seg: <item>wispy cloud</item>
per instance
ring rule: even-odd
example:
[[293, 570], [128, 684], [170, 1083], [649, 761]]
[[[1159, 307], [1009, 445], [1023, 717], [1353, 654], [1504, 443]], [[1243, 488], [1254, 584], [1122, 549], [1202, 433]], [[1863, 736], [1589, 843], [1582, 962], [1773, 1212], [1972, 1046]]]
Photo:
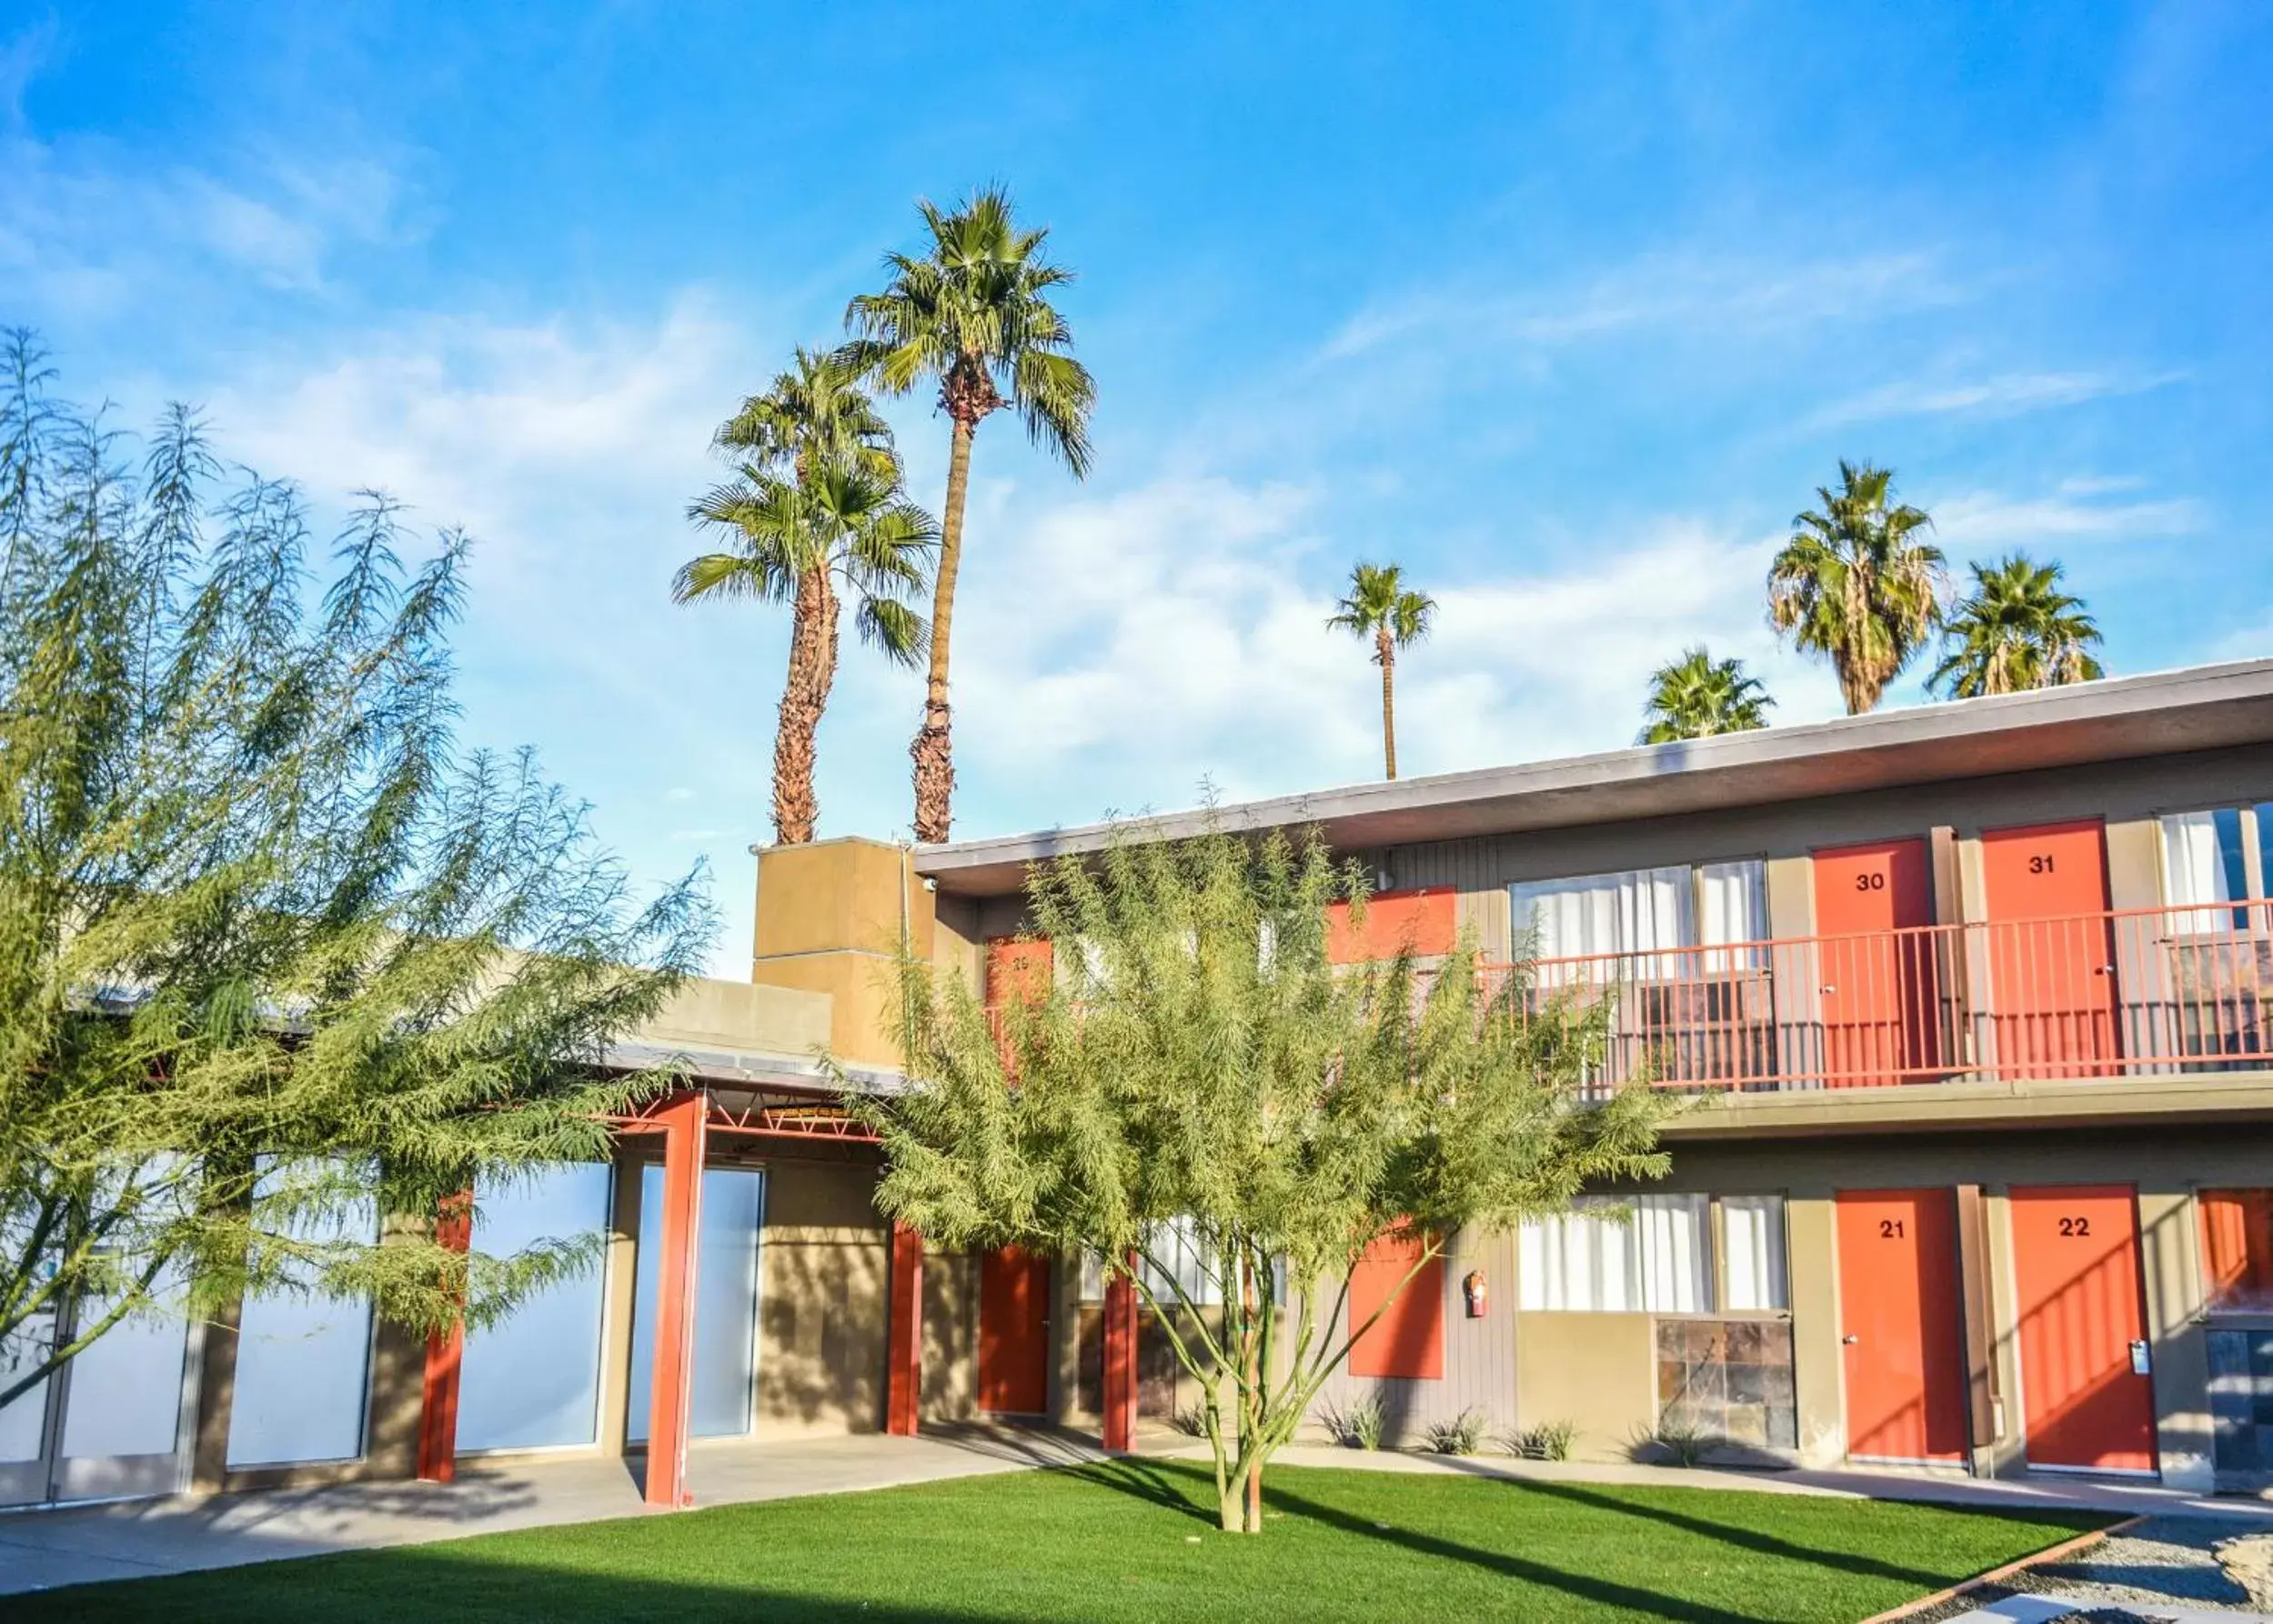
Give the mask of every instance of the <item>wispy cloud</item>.
[[51, 9], [45, 16], [0, 41], [0, 125], [13, 132], [23, 125], [23, 98], [29, 83], [54, 59], [61, 30], [57, 15]]
[[2204, 504], [2191, 497], [2117, 501], [2101, 499], [2133, 487], [2122, 482], [2087, 480], [2064, 482], [2052, 496], [2023, 496], [1981, 490], [1931, 503], [1936, 527], [1945, 546], [1978, 554], [2057, 542], [2088, 544], [2170, 538], [2195, 534], [2207, 526]]
[[1369, 306], [1345, 323], [1320, 349], [1320, 361], [1339, 361], [1406, 343], [1449, 337], [1465, 344], [1554, 347], [1640, 329], [1692, 325], [1725, 336], [1731, 330], [1786, 330], [1956, 302], [1968, 296], [1931, 254], [1867, 255], [1794, 262], [1763, 261], [1693, 253], [1652, 254], [1570, 285], [1537, 287], [1509, 294], [1473, 284], [1419, 290]]
[[1879, 386], [1828, 406], [1807, 418], [1805, 426], [1811, 430], [1912, 416], [1958, 415], [2000, 417], [2080, 405], [2094, 400], [2143, 393], [2180, 381], [2187, 376], [2181, 371], [2167, 370], [2137, 374], [2080, 371], [2006, 373], [1964, 382], [1908, 381]]

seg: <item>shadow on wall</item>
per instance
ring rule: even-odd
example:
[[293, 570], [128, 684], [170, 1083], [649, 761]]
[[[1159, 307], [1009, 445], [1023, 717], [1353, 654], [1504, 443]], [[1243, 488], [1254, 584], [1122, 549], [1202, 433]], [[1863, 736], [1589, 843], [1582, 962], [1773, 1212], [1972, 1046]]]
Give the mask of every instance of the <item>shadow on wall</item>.
[[762, 1343], [759, 1366], [759, 1425], [873, 1432], [882, 1427], [890, 1260], [888, 1248], [880, 1242], [784, 1239], [769, 1236], [759, 1314]]

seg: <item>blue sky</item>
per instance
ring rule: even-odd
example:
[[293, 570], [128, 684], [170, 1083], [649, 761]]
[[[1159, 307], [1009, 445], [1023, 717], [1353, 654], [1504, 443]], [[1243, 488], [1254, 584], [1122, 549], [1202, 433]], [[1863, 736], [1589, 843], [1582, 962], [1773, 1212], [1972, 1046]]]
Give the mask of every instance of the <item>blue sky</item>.
[[[0, 322], [40, 327], [80, 398], [108, 397], [134, 423], [168, 396], [202, 402], [232, 457], [301, 482], [325, 509], [372, 483], [480, 540], [463, 651], [468, 738], [535, 746], [642, 876], [710, 857], [726, 923], [715, 966], [741, 973], [785, 637], [780, 618], [752, 607], [673, 608], [665, 584], [693, 547], [683, 504], [714, 476], [708, 431], [800, 343], [828, 339], [887, 246], [914, 246], [912, 200], [1001, 179], [1083, 277], [1064, 302], [1100, 386], [1093, 476], [1077, 486], [998, 418], [981, 431], [956, 638], [960, 834], [987, 834], [1144, 808], [1353, 781], [1378, 770], [1375, 674], [1322, 623], [1353, 560], [1394, 558], [1441, 600], [1439, 632], [1401, 667], [1401, 766], [1420, 774], [1626, 743], [1647, 670], [1695, 640], [1755, 662], [1792, 721], [1835, 714], [1828, 674], [1779, 651], [1762, 620], [1761, 575], [1785, 525], [1844, 456], [1889, 463], [1958, 564], [2019, 546], [2062, 562], [2101, 620], [2114, 672], [2273, 652], [2273, 521], [2260, 494], [2273, 455], [2273, 11], [2257, 5], [1121, 7], [371, 6], [0, 5]], [[821, 747], [822, 833], [900, 833], [919, 683], [850, 648]], [[946, 428], [920, 398], [894, 408], [916, 495], [938, 502]]]

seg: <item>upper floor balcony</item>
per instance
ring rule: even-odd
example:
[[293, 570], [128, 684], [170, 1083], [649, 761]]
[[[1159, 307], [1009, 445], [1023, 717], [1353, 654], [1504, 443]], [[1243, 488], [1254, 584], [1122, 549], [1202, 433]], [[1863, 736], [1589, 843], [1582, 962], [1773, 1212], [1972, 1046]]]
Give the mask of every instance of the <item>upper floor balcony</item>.
[[1535, 959], [1487, 968], [1494, 993], [1509, 993], [1521, 1019], [1570, 1019], [1585, 1010], [1605, 1021], [1606, 1047], [1599, 1075], [1604, 1088], [1638, 1080], [1672, 1090], [1789, 1093], [1940, 1084], [2007, 1085], [2273, 1070], [2273, 902], [2137, 909]]

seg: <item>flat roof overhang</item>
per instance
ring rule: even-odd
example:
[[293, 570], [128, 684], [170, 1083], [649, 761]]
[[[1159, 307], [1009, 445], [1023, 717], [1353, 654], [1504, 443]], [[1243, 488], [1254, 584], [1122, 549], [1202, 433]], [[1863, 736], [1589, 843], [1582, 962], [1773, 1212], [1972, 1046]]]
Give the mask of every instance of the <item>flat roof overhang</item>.
[[2273, 743], [2273, 659], [2194, 667], [2009, 696], [1930, 704], [1825, 722], [1460, 773], [1338, 787], [1220, 807], [916, 847], [913, 867], [949, 894], [987, 896], [1019, 891], [1031, 863], [1101, 849], [1115, 831], [1158, 840], [1189, 837], [1212, 827], [1243, 832], [1317, 825], [1333, 846], [1346, 850], [1650, 818], [2110, 761]]

